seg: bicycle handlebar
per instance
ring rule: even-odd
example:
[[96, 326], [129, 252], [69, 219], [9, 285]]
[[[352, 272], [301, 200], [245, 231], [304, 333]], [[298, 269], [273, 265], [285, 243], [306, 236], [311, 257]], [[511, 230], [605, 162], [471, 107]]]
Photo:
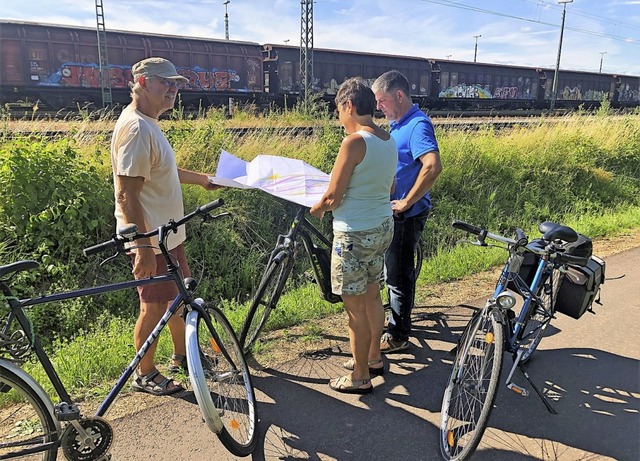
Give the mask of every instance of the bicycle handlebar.
[[564, 252], [562, 246], [558, 247], [555, 241], [550, 241], [547, 235], [550, 231], [556, 234], [551, 234], [551, 238], [561, 237], [570, 238], [576, 232], [569, 228], [552, 223], [543, 223], [540, 230], [546, 232], [543, 237], [544, 245], [537, 244], [535, 240], [530, 244], [526, 235], [522, 229], [516, 229], [516, 239], [514, 239], [491, 233], [484, 229], [462, 221], [454, 220], [452, 224], [454, 228], [460, 229], [472, 234], [479, 236], [477, 242], [470, 242], [477, 245], [486, 246], [485, 238], [489, 238], [509, 245], [513, 247], [524, 247], [529, 252], [539, 255], [549, 255], [550, 259], [554, 260], [556, 264], [566, 264], [583, 266], [587, 264], [589, 259], [584, 257], [571, 255]]
[[471, 224], [464, 222], [465, 221], [454, 220], [452, 224], [454, 228], [460, 229], [473, 234], [479, 236], [477, 243], [482, 246], [486, 246], [485, 238], [487, 238], [511, 245], [516, 245], [523, 246], [527, 244], [527, 237], [521, 229], [516, 229], [517, 240], [491, 233], [486, 230]]
[[112, 240], [105, 242], [83, 249], [83, 254], [88, 257], [89, 256], [94, 255], [113, 248], [117, 248], [118, 244], [116, 240], [118, 236], [117, 234]]
[[124, 242], [131, 242], [141, 238], [151, 237], [159, 234], [161, 229], [168, 231], [174, 231], [179, 227], [194, 217], [200, 215], [204, 220], [211, 219], [208, 213], [224, 204], [223, 199], [218, 199], [201, 206], [192, 212], [186, 215], [178, 221], [172, 221], [148, 232], [141, 233], [137, 233], [137, 228], [134, 224], [127, 227], [127, 236], [120, 233], [116, 234], [111, 240], [83, 249], [83, 255], [88, 256], [97, 254], [107, 250], [123, 248]]

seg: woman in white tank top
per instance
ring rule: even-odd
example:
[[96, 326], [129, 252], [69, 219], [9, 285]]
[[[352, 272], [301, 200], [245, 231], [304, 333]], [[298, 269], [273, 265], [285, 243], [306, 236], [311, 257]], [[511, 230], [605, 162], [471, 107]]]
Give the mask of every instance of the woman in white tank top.
[[397, 145], [389, 134], [374, 123], [372, 118], [376, 105], [375, 95], [361, 78], [351, 78], [342, 83], [335, 100], [340, 121], [347, 134], [342, 143], [333, 168], [327, 192], [310, 210], [311, 214], [320, 218], [328, 211], [332, 211], [334, 236], [332, 255], [332, 291], [342, 297], [349, 319], [349, 331], [352, 359], [343, 365], [352, 373], [331, 380], [329, 384], [332, 389], [345, 393], [368, 393], [372, 391], [371, 375], [380, 375], [385, 371], [381, 356], [379, 336], [384, 324], [384, 313], [379, 286], [382, 277], [384, 254], [393, 236], [393, 223], [390, 199], [397, 161]]

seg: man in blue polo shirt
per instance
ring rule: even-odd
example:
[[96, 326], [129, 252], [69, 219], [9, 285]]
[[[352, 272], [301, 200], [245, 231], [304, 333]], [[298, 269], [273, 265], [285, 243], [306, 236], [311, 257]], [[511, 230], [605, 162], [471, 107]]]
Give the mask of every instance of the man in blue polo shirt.
[[381, 338], [381, 353], [393, 353], [408, 349], [411, 329], [411, 314], [414, 303], [416, 276], [414, 266], [414, 253], [425, 225], [431, 206], [431, 202], [429, 192], [442, 169], [438, 146], [433, 125], [429, 117], [412, 102], [408, 80], [402, 73], [392, 70], [381, 75], [372, 86], [379, 108], [390, 121], [390, 132], [398, 146], [398, 160], [395, 191], [391, 196], [391, 204], [394, 215], [394, 237], [390, 247], [385, 254], [385, 280], [388, 288], [392, 313], [386, 331]]

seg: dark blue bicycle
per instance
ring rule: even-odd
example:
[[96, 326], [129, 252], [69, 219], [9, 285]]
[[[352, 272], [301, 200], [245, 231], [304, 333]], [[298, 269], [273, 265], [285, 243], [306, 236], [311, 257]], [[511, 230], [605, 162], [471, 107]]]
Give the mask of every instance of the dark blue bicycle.
[[[20, 300], [11, 290], [10, 283], [15, 274], [39, 267], [36, 261], [21, 261], [0, 267], [0, 288], [5, 305], [9, 307], [8, 315], [0, 325], [0, 460], [12, 459], [38, 453], [28, 458], [55, 461], [60, 447], [66, 459], [74, 461], [108, 460], [113, 434], [111, 426], [103, 417], [146, 353], [168, 322], [181, 308], [186, 322], [186, 351], [190, 382], [204, 420], [228, 450], [238, 456], [248, 456], [257, 445], [257, 419], [256, 400], [250, 374], [236, 336], [224, 315], [217, 307], [193, 296], [197, 283], [193, 278], [182, 279], [177, 265], [166, 248], [167, 236], [198, 215], [204, 222], [227, 214], [213, 216], [209, 213], [223, 203], [219, 200], [198, 208], [178, 221], [169, 223], [149, 232], [139, 234], [135, 225], [120, 229], [113, 239], [83, 250], [86, 256], [109, 250], [116, 251], [111, 259], [128, 251], [124, 244], [157, 235], [159, 248], [167, 263], [168, 273], [164, 275]], [[167, 281], [177, 284], [179, 293], [169, 308], [102, 403], [94, 416], [83, 416], [77, 404], [72, 400], [34, 332], [25, 311], [29, 306], [93, 295]], [[39, 384], [18, 366], [33, 355], [41, 363], [60, 400], [55, 407]]]

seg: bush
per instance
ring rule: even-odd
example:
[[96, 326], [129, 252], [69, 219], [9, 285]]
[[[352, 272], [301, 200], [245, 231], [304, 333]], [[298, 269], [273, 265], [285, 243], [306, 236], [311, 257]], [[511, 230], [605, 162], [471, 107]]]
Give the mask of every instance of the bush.
[[[68, 290], [95, 282], [95, 273], [82, 255], [82, 249], [108, 237], [112, 227], [111, 222], [113, 195], [108, 178], [101, 174], [98, 168], [80, 157], [76, 148], [66, 140], [48, 141], [44, 139], [26, 140], [19, 139], [0, 145], [0, 188], [5, 198], [0, 205], [0, 241], [4, 243], [4, 256], [10, 260], [33, 259], [41, 263], [40, 272], [22, 273], [17, 285], [31, 295], [40, 290]], [[91, 308], [92, 301], [77, 300], [60, 306], [40, 305], [34, 307], [31, 315], [38, 332], [46, 332], [48, 338], [57, 333], [68, 336], [99, 311], [99, 307]]]

